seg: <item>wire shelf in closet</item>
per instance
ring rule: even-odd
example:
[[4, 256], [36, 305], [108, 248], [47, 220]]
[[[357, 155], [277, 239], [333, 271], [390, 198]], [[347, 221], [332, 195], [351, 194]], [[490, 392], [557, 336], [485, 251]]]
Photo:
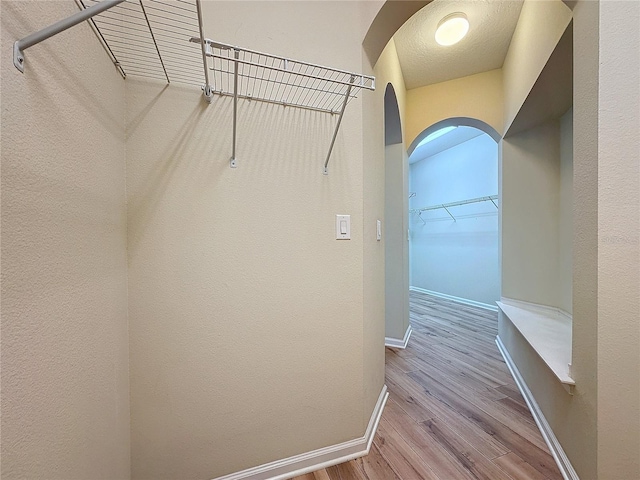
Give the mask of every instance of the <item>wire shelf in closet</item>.
[[307, 109], [339, 115], [322, 172], [328, 174], [327, 167], [346, 107], [362, 89], [375, 90], [374, 77], [300, 61], [230, 45], [206, 39], [204, 34], [201, 0], [76, 0], [81, 11], [16, 41], [13, 48], [14, 66], [24, 73], [25, 61], [24, 50], [85, 20], [89, 21], [122, 77], [132, 76], [200, 86], [209, 104], [215, 95], [233, 97], [233, 139], [230, 166], [236, 167], [237, 110], [239, 98]]
[[[342, 110], [345, 99], [349, 102], [356, 97], [360, 89], [375, 90], [375, 77], [369, 76], [295, 60], [222, 43], [206, 39], [207, 55], [210, 59], [211, 85], [214, 94], [234, 96], [234, 78], [237, 70], [238, 83], [237, 88], [237, 96], [241, 98], [303, 108], [336, 114]], [[200, 38], [192, 38], [192, 42], [200, 42]]]
[[[90, 20], [117, 68], [124, 77], [128, 76], [201, 86], [205, 83], [201, 51], [200, 46], [189, 42], [189, 38], [200, 35], [198, 7], [196, 0], [127, 0], [94, 17]], [[77, 0], [84, 9], [103, 2], [96, 0]]]

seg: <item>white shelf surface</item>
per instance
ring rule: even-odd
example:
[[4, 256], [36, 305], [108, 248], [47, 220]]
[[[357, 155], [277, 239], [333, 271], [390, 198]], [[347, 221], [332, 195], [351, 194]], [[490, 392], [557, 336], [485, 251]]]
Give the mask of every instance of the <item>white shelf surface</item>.
[[571, 376], [570, 369], [572, 350], [572, 319], [569, 314], [557, 308], [534, 304], [506, 298], [502, 298], [497, 304], [500, 309], [510, 320], [545, 363], [552, 371], [562, 384], [571, 387], [575, 385], [575, 381]]

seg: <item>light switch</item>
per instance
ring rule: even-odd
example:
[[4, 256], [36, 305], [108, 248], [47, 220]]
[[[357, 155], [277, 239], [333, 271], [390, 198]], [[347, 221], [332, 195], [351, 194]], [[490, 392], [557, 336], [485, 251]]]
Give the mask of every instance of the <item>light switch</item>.
[[336, 215], [336, 239], [340, 240], [343, 239], [350, 239], [350, 215]]
[[380, 242], [382, 233], [381, 230], [381, 221], [379, 220], [377, 220], [376, 225], [376, 236], [378, 242], [379, 240]]

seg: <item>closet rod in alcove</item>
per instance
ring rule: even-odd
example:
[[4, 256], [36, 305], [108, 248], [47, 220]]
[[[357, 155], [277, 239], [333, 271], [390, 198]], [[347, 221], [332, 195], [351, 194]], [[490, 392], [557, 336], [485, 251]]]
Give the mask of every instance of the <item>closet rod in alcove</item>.
[[494, 195], [490, 196], [487, 196], [470, 199], [442, 204], [433, 205], [425, 207], [414, 209], [409, 210], [410, 213], [416, 213], [419, 215], [425, 211], [433, 210], [442, 209], [446, 210], [453, 220], [456, 221], [456, 219], [453, 214], [449, 210], [449, 208], [454, 207], [476, 203], [485, 202], [490, 201], [498, 210], [498, 207], [495, 201], [498, 200], [498, 195]]

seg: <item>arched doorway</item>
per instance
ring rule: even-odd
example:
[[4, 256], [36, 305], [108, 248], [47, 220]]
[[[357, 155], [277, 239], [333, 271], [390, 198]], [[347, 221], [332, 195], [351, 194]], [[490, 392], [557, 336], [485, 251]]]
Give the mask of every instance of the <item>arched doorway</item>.
[[390, 82], [386, 87], [384, 99], [385, 175], [385, 222], [384, 226], [385, 250], [385, 345], [390, 347], [405, 348], [411, 333], [409, 321], [409, 255], [407, 230], [408, 226], [408, 161], [403, 141], [402, 128], [397, 97], [393, 86]]
[[413, 143], [409, 150], [409, 172], [410, 286], [411, 290], [496, 311], [495, 301], [500, 300], [498, 171], [499, 161], [498, 146], [491, 127], [479, 120], [450, 118], [426, 128]]

